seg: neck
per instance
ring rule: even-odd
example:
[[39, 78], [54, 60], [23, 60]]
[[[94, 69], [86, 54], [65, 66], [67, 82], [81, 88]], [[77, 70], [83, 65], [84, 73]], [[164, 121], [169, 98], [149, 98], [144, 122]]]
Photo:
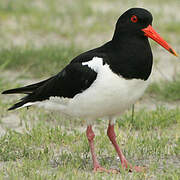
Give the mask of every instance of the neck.
[[114, 35], [111, 44], [112, 53], [110, 54], [109, 55], [111, 60], [110, 67], [114, 72], [122, 76], [127, 79], [131, 79], [135, 78], [140, 79], [147, 80], [151, 72], [152, 64], [152, 54], [150, 46], [147, 38], [143, 36], [141, 37], [130, 35], [126, 32], [125, 34], [121, 33], [121, 36], [117, 37], [117, 34]]

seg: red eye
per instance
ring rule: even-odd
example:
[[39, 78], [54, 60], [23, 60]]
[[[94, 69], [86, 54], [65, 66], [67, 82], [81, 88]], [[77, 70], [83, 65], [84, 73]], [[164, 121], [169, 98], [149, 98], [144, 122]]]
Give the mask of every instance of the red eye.
[[137, 16], [133, 15], [131, 18], [131, 21], [134, 23], [136, 23], [138, 20]]

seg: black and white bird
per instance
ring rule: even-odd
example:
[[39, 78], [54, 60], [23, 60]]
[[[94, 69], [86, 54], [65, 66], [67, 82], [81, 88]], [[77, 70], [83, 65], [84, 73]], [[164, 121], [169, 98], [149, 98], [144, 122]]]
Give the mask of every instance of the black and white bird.
[[109, 124], [107, 134], [115, 149], [121, 161], [122, 168], [137, 171], [142, 171], [144, 168], [136, 166], [134, 168], [126, 159], [123, 154], [116, 141], [116, 136], [114, 130], [115, 118], [120, 115], [140, 98], [143, 94], [148, 85], [148, 80], [151, 73], [153, 58], [148, 38], [149, 37], [154, 40], [174, 55], [177, 56], [176, 52], [169, 46], [167, 42], [162, 39], [155, 31], [152, 27], [152, 22], [153, 18], [150, 12], [141, 8], [131, 8], [121, 15], [117, 21], [114, 34], [112, 40], [99, 47], [83, 53], [76, 57], [59, 73], [41, 82], [23, 87], [4, 91], [3, 94], [11, 94], [18, 93], [27, 94], [20, 101], [8, 109], [11, 110], [34, 105], [37, 106], [59, 111], [62, 113], [77, 117], [83, 118], [87, 120], [87, 128], [86, 132], [89, 143], [92, 156], [94, 171], [98, 171], [115, 172], [112, 170], [106, 170], [105, 168], [101, 167], [95, 154], [93, 138], [95, 137], [92, 126], [97, 118], [105, 118], [109, 119]]

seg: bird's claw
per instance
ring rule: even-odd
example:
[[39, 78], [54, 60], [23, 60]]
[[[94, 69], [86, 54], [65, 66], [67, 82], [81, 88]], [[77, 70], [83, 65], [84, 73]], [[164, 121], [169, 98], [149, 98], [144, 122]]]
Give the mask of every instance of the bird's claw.
[[98, 167], [94, 167], [93, 172], [96, 172], [94, 173], [99, 172], [103, 172], [115, 174], [119, 173], [119, 171], [115, 169], [111, 169], [109, 170], [104, 168], [100, 166]]

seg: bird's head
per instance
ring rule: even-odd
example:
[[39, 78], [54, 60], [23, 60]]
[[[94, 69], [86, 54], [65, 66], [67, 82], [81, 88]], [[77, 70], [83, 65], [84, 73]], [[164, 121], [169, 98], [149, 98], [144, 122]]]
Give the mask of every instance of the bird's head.
[[132, 36], [141, 38], [148, 37], [154, 40], [155, 41], [171, 53], [176, 56], [178, 56], [177, 54], [165, 40], [152, 28], [152, 23], [153, 19], [152, 14], [148, 11], [142, 8], [132, 8], [128, 10], [120, 16], [117, 22], [116, 27], [115, 33], [113, 38], [118, 38], [120, 34], [121, 37], [119, 38], [123, 38], [123, 36], [129, 36], [130, 39]]

